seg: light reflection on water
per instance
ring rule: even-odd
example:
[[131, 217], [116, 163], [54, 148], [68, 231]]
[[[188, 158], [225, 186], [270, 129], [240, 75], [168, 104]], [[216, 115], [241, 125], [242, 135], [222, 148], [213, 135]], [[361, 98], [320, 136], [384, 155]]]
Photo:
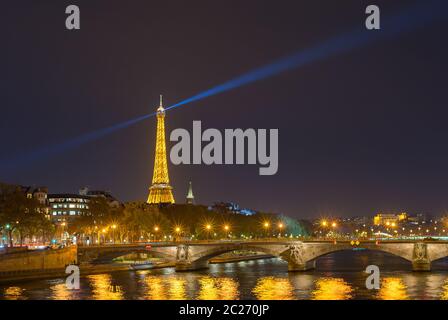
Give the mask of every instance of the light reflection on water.
[[255, 297], [260, 300], [291, 300], [295, 298], [294, 293], [294, 288], [290, 283], [289, 279], [275, 277], [269, 276], [271, 277], [264, 277], [259, 279], [256, 286], [253, 290]]
[[113, 276], [110, 274], [100, 274], [98, 275], [91, 275], [86, 277], [92, 289], [92, 299], [99, 300], [123, 300], [122, 286], [113, 284]]
[[316, 280], [316, 289], [312, 293], [312, 300], [347, 300], [352, 298], [352, 294], [353, 289], [347, 282], [340, 278], [324, 278]]
[[198, 279], [199, 285], [199, 291], [197, 299], [204, 300], [237, 300], [239, 297], [238, 284], [234, 279], [230, 278], [214, 278], [209, 276], [205, 276]]
[[380, 288], [376, 297], [380, 300], [405, 300], [409, 299], [407, 292], [407, 288], [402, 279], [397, 277], [387, 277], [389, 278], [384, 278], [381, 282]]
[[9, 300], [14, 300], [23, 299], [24, 297], [24, 289], [14, 286], [9, 287], [5, 288], [3, 293], [4, 297], [8, 299]]
[[[448, 259], [434, 265], [434, 271], [421, 273], [412, 272], [409, 263], [396, 257], [380, 253], [363, 251], [364, 252], [343, 252], [322, 257], [317, 262], [317, 270], [308, 272], [288, 273], [286, 264], [278, 259], [259, 260], [215, 265], [211, 265], [209, 270], [177, 273], [172, 268], [166, 269], [139, 271], [128, 271], [91, 275], [81, 278], [81, 290], [67, 290], [64, 279], [30, 281], [11, 285], [0, 285], [0, 299], [51, 299], [56, 300], [79, 299], [116, 300], [129, 299], [172, 300], [194, 299], [203, 300], [272, 299], [278, 300], [303, 299], [328, 300], [364, 299], [398, 300], [411, 299], [441, 299], [448, 300]], [[369, 290], [364, 286], [367, 274], [362, 271], [370, 264], [381, 266], [381, 288], [377, 290]]]

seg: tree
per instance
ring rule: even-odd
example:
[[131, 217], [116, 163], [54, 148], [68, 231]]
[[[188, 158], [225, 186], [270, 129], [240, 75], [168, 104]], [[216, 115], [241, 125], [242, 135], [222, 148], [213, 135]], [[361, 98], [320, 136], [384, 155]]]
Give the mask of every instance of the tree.
[[158, 233], [162, 234], [166, 232], [170, 229], [170, 221], [160, 212], [158, 207], [153, 205], [149, 205], [143, 202], [133, 202], [125, 204], [123, 218], [120, 224], [126, 227], [126, 231], [130, 242], [142, 238], [147, 239], [151, 236], [149, 235]]
[[86, 235], [92, 238], [96, 235], [99, 243], [102, 233], [105, 236], [103, 231], [112, 225], [116, 224], [121, 219], [122, 213], [122, 207], [111, 207], [107, 199], [102, 197], [92, 197], [88, 203], [89, 208], [81, 215], [72, 221], [69, 225], [69, 232], [76, 234], [81, 241], [83, 241]]
[[0, 186], [0, 223], [7, 232], [9, 241], [9, 246], [13, 247], [13, 234], [17, 233], [19, 237], [20, 245], [22, 245], [25, 238], [37, 235], [39, 231], [38, 226], [47, 226], [45, 214], [45, 206], [35, 199], [33, 198], [28, 198], [26, 194], [19, 187], [2, 184]]

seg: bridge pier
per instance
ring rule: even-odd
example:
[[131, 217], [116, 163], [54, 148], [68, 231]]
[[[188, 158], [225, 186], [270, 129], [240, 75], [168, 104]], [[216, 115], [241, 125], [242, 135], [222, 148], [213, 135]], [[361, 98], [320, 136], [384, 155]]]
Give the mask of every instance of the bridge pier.
[[303, 263], [296, 263], [293, 261], [288, 261], [288, 272], [306, 271], [311, 270], [316, 268], [316, 261], [314, 260]]
[[413, 261], [412, 264], [412, 270], [415, 271], [431, 271], [431, 262], [427, 261], [429, 262], [423, 261], [425, 262], [419, 261]]
[[412, 259], [412, 267], [413, 271], [430, 271], [431, 269], [431, 261], [428, 252], [428, 244], [419, 242], [414, 244]]
[[208, 268], [209, 263], [206, 259], [205, 261], [198, 261], [192, 262], [180, 261], [176, 262], [175, 269], [177, 271], [193, 271], [197, 270], [206, 269]]

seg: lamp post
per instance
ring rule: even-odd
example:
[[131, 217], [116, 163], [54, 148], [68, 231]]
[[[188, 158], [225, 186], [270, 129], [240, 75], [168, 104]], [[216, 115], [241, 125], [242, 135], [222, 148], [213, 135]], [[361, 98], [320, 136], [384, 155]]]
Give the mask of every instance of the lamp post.
[[[337, 223], [335, 222], [333, 222], [331, 226], [332, 226], [333, 230], [335, 230], [337, 227]], [[334, 238], [336, 238], [336, 234], [335, 231], [333, 231]]]
[[182, 231], [180, 227], [179, 226], [175, 228], [175, 232], [177, 235], [177, 237], [179, 237], [181, 233], [181, 231]]
[[9, 242], [9, 246], [12, 247], [13, 247], [12, 231], [10, 224], [6, 224], [5, 227], [7, 231]]
[[229, 236], [229, 232], [230, 228], [229, 225], [224, 225], [224, 229], [226, 236], [227, 239]]
[[266, 237], [268, 237], [269, 229], [270, 225], [271, 224], [267, 221], [263, 223], [263, 227], [265, 228], [266, 232]]
[[212, 227], [210, 224], [206, 224], [205, 227], [207, 236], [207, 240], [209, 240], [209, 237]]
[[278, 223], [279, 234], [279, 238], [282, 237], [282, 232], [284, 228], [284, 225], [281, 221], [280, 223]]
[[159, 230], [159, 228], [160, 227], [156, 226], [154, 228], [154, 239], [156, 242], [157, 238], [157, 234]]
[[64, 243], [64, 235], [66, 223], [65, 221], [61, 223], [61, 243], [65, 244]]
[[320, 234], [322, 234], [322, 230], [326, 236], [326, 230], [328, 226], [328, 221], [326, 220], [322, 220], [320, 224], [320, 225], [322, 229], [320, 232]]
[[103, 243], [107, 242], [106, 241], [106, 236], [105, 235], [107, 230], [104, 228], [102, 229], [103, 237]]
[[112, 226], [113, 242], [115, 245], [115, 229], [118, 227], [116, 226], [118, 225], [114, 224]]

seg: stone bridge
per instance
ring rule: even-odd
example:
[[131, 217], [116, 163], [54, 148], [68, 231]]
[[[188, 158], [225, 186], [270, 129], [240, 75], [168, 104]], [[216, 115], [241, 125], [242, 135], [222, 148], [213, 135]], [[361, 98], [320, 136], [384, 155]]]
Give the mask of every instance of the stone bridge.
[[[77, 250], [79, 263], [102, 263], [109, 262], [113, 259], [129, 254], [134, 253], [150, 253], [150, 245], [144, 244], [133, 244], [129, 245], [116, 245], [94, 246], [78, 246]], [[171, 256], [168, 256], [167, 259], [171, 259]]]
[[279, 257], [287, 262], [289, 271], [302, 271], [313, 269], [317, 258], [333, 252], [345, 250], [351, 250], [354, 248], [362, 248], [385, 252], [398, 256], [412, 263], [412, 269], [415, 271], [429, 271], [431, 268], [431, 262], [448, 256], [448, 243], [436, 241], [430, 242], [376, 241], [364, 241], [358, 244], [347, 241], [285, 241], [274, 240], [270, 241], [243, 241], [239, 242], [229, 241], [203, 243], [195, 242], [189, 242], [173, 244], [156, 244], [151, 247], [150, 252], [154, 254], [163, 256], [176, 262], [176, 271], [195, 270], [207, 267], [209, 259], [227, 252], [238, 250], [247, 250], [261, 252]]

